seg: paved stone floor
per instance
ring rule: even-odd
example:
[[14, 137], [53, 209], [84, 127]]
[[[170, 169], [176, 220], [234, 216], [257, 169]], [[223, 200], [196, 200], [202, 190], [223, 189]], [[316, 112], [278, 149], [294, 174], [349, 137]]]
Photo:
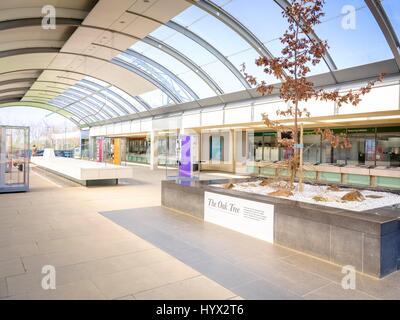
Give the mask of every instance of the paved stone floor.
[[[134, 166], [135, 179], [123, 181], [120, 186], [84, 188], [60, 179], [31, 173], [31, 193], [0, 195], [0, 299], [243, 299], [400, 299], [400, 273], [393, 274], [383, 280], [357, 275], [356, 290], [343, 290], [340, 284], [342, 277], [341, 268], [281, 247], [275, 246], [165, 209], [160, 207], [160, 181], [165, 175], [164, 170], [150, 171], [144, 167]], [[41, 283], [43, 278], [42, 269], [46, 264], [56, 267], [56, 290], [42, 290]], [[202, 174], [203, 178], [216, 177]]]

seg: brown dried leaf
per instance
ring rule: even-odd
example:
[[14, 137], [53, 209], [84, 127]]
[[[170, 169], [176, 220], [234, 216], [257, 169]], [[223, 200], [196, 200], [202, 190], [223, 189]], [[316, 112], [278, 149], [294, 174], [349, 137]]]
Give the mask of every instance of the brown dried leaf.
[[269, 186], [272, 182], [271, 180], [267, 179], [263, 179], [260, 183], [259, 185], [262, 186]]
[[327, 190], [330, 191], [337, 192], [342, 190], [336, 185], [330, 185], [332, 186], [328, 186]]
[[228, 184], [224, 184], [223, 187], [225, 189], [230, 189], [234, 188], [235, 185], [232, 183], [226, 183]]
[[365, 198], [359, 191], [355, 190], [344, 195], [341, 199], [341, 200], [348, 201], [356, 201], [360, 202], [365, 200]]
[[281, 189], [270, 193], [267, 194], [271, 196], [282, 197], [286, 197], [293, 196], [293, 193], [291, 191], [287, 190], [285, 190]]

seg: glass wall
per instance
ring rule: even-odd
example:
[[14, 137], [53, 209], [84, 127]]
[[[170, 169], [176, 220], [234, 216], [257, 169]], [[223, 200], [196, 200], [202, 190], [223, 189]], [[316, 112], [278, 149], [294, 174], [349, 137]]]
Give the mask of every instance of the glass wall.
[[5, 192], [11, 192], [28, 191], [29, 185], [29, 159], [30, 155], [29, 146], [29, 128], [21, 127], [4, 127], [0, 126], [0, 193]]
[[[338, 135], [342, 134], [347, 135], [350, 143], [350, 148], [339, 147], [334, 148], [329, 141], [323, 140], [321, 135], [317, 135], [313, 129], [304, 131], [304, 153], [303, 155], [304, 163], [313, 164], [328, 164], [358, 166], [371, 166], [400, 167], [400, 127], [383, 127], [377, 128], [374, 127], [370, 128], [356, 128], [332, 129], [333, 133]], [[290, 148], [278, 147], [276, 134], [271, 132], [249, 132], [247, 135], [248, 152], [247, 159], [249, 160], [273, 162], [286, 160], [291, 157], [293, 152]]]
[[378, 128], [377, 132], [376, 151], [376, 166], [395, 167], [400, 167], [400, 127], [396, 132], [395, 128]]
[[161, 166], [176, 166], [177, 164], [178, 159], [177, 148], [178, 134], [176, 133], [171, 133], [167, 135], [162, 135], [158, 137], [158, 164]]
[[264, 161], [273, 162], [279, 160], [279, 150], [277, 140], [276, 133], [272, 132], [249, 132], [248, 135], [249, 146], [249, 150], [253, 150], [253, 154], [251, 154], [251, 158], [257, 161]]

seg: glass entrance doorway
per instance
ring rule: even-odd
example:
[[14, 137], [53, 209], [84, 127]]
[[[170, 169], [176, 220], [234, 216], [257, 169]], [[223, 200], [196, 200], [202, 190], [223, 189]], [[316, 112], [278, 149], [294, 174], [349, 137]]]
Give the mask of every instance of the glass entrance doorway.
[[0, 193], [9, 192], [15, 192], [28, 191], [29, 187], [29, 128], [25, 127], [18, 127], [0, 126]]

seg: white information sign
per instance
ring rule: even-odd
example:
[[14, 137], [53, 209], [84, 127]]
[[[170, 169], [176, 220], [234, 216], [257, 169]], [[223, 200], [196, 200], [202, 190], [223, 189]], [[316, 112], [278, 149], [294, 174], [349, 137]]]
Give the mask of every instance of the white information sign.
[[228, 196], [210, 192], [205, 192], [204, 213], [204, 220], [236, 231], [268, 242], [273, 243], [274, 235], [274, 205]]

